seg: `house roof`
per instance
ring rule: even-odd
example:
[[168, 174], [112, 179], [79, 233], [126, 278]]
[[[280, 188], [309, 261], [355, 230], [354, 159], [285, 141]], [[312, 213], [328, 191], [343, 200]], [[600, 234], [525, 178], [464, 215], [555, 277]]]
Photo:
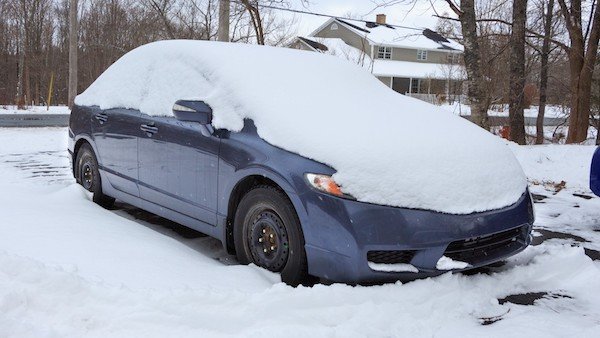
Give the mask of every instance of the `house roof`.
[[327, 51], [328, 47], [318, 42], [311, 40], [307, 38], [298, 36], [297, 38], [304, 43], [313, 49], [319, 51]]
[[331, 22], [335, 21], [368, 40], [374, 45], [382, 45], [403, 48], [410, 48], [430, 50], [444, 50], [460, 52], [464, 50], [463, 46], [459, 43], [453, 40], [444, 37], [438, 33], [428, 29], [414, 29], [406, 27], [401, 27], [384, 24], [378, 24], [374, 22], [349, 22], [345, 20], [335, 18], [331, 18], [309, 35], [313, 36], [330, 24]]

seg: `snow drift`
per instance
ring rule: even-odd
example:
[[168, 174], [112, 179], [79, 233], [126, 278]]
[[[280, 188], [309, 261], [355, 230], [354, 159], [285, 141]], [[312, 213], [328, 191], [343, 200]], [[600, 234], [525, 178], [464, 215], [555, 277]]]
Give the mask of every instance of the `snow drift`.
[[242, 130], [244, 117], [254, 120], [260, 137], [274, 145], [329, 165], [337, 171], [333, 178], [342, 186], [343, 191], [354, 196], [360, 201], [400, 207], [429, 209], [449, 213], [463, 214], [500, 208], [513, 204], [525, 191], [527, 183], [522, 170], [510, 150], [501, 140], [482, 129], [433, 105], [401, 95], [389, 89], [369, 73], [355, 65], [332, 56], [283, 48], [215, 42], [178, 40], [155, 42], [138, 48], [128, 53], [105, 71], [75, 102], [79, 105], [97, 105], [104, 109], [119, 107], [137, 109], [149, 115], [171, 115], [172, 104], [179, 99], [202, 99], [213, 108], [213, 126], [234, 131]]

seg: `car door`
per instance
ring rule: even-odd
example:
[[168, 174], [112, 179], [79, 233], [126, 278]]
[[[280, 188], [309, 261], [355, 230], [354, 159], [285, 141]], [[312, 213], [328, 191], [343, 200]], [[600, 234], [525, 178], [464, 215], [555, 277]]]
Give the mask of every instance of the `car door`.
[[139, 196], [139, 191], [137, 183], [138, 177], [138, 137], [142, 134], [139, 128], [141, 113], [136, 110], [117, 108], [116, 109], [100, 110], [94, 114], [92, 124], [92, 131], [99, 162], [99, 169], [103, 171], [103, 177], [107, 179], [111, 186], [120, 191], [135, 196]]
[[208, 133], [206, 127], [196, 122], [188, 122], [180, 121], [172, 117], [154, 117], [142, 114], [143, 123], [138, 127], [146, 134], [139, 141], [138, 155], [140, 195], [142, 199], [176, 211], [185, 215], [210, 224], [216, 224], [218, 159], [219, 139]]

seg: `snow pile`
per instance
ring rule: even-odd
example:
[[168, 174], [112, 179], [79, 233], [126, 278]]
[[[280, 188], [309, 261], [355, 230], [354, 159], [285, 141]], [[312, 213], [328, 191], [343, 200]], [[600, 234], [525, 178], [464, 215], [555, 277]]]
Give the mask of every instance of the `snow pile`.
[[596, 147], [588, 145], [550, 145], [520, 146], [511, 142], [510, 147], [521, 164], [530, 182], [535, 184], [550, 183], [558, 184], [562, 181], [565, 181], [567, 187], [585, 191], [589, 191], [589, 181], [591, 160]]
[[260, 136], [271, 144], [327, 164], [337, 170], [334, 177], [345, 192], [354, 196], [360, 201], [403, 207], [429, 209], [443, 212], [461, 214], [500, 208], [514, 203], [526, 190], [526, 179], [518, 163], [508, 148], [496, 137], [463, 119], [424, 102], [397, 94], [360, 67], [331, 56], [318, 53], [281, 48], [200, 41], [162, 41], [140, 47], [128, 53], [101, 75], [75, 102], [79, 105], [97, 105], [103, 108], [123, 107], [137, 109], [152, 115], [170, 115], [173, 103], [179, 99], [202, 99], [213, 108], [214, 127], [240, 131], [245, 117], [254, 120]]
[[375, 271], [390, 272], [410, 272], [417, 273], [419, 270], [414, 266], [412, 264], [400, 263], [389, 264], [385, 263], [375, 263], [369, 261], [368, 264], [369, 268]]
[[465, 268], [469, 267], [469, 264], [465, 262], [459, 261], [454, 260], [446, 256], [442, 256], [438, 261], [436, 265], [436, 269], [441, 270], [466, 269]]

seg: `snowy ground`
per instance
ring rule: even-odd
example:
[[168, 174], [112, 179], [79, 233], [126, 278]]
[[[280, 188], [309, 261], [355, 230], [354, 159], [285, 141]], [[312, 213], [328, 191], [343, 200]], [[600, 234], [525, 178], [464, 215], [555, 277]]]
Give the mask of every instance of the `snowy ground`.
[[0, 105], [0, 114], [68, 114], [71, 112], [67, 106], [50, 106], [49, 109], [45, 106], [30, 106], [25, 109], [19, 109], [15, 106], [7, 105]]
[[234, 258], [224, 253], [217, 241], [135, 208], [120, 203], [115, 210], [105, 210], [92, 203], [89, 197], [71, 178], [66, 150], [66, 128], [0, 129], [0, 314], [0, 337], [211, 336], [325, 336], [348, 337], [377, 336], [574, 336], [593, 337], [600, 331], [600, 198], [593, 197], [587, 186], [588, 167], [594, 146], [511, 146], [524, 168], [535, 194], [537, 219], [534, 245], [498, 267], [484, 269], [472, 274], [447, 274], [431, 279], [369, 287], [340, 285], [291, 288], [281, 283], [277, 276], [254, 267], [237, 265]]
[[[569, 108], [556, 105], [546, 105], [545, 117], [550, 118], [567, 118], [569, 113]], [[457, 115], [471, 115], [470, 106], [463, 103], [455, 102], [451, 104], [448, 103], [441, 106], [444, 109]], [[504, 116], [508, 117], [508, 105], [493, 105], [488, 111], [488, 116]], [[538, 114], [539, 108], [538, 106], [532, 106], [524, 110], [524, 116], [536, 118]]]

